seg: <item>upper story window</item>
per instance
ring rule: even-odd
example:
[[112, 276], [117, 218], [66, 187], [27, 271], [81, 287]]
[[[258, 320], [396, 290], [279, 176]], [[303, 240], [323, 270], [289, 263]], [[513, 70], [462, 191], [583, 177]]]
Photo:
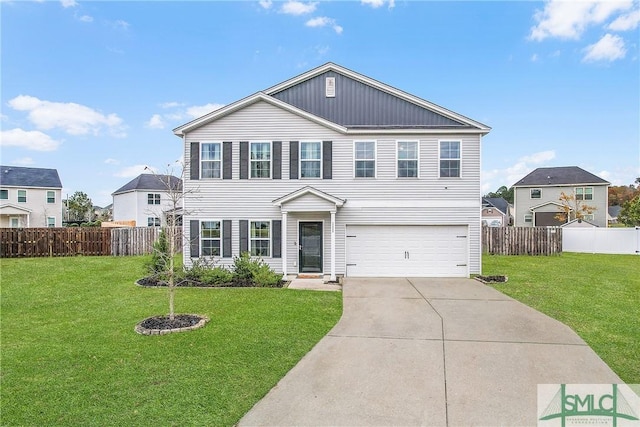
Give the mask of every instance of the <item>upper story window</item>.
[[203, 179], [210, 178], [221, 178], [222, 161], [221, 152], [221, 143], [218, 142], [214, 143], [201, 143], [201, 176]]
[[8, 198], [8, 190], [4, 189], [2, 190], [0, 190], [0, 200], [7, 200]]
[[271, 240], [270, 231], [270, 221], [251, 221], [250, 226], [250, 252], [252, 256], [258, 256], [269, 257], [270, 255]]
[[593, 187], [577, 187], [576, 189], [575, 187], [575, 192], [576, 200], [586, 201], [587, 200], [593, 200]]
[[47, 203], [55, 203], [55, 191], [47, 191]]
[[221, 221], [201, 221], [201, 228], [200, 232], [202, 256], [220, 256], [221, 250]]
[[156, 217], [148, 217], [148, 224], [146, 224], [150, 227], [159, 227], [161, 224], [160, 218]]
[[55, 217], [47, 217], [47, 227], [55, 227]]
[[376, 145], [375, 141], [354, 141], [354, 176], [357, 178], [374, 178], [376, 175]]
[[321, 178], [321, 167], [322, 163], [321, 158], [321, 142], [300, 142], [300, 178]]
[[461, 156], [460, 141], [440, 141], [439, 164], [439, 176], [443, 178], [454, 177], [461, 177]]
[[271, 178], [271, 142], [250, 142], [250, 178]]
[[397, 141], [397, 177], [418, 177], [418, 141]]
[[17, 199], [19, 203], [26, 203], [27, 201], [27, 191], [25, 190], [18, 190], [17, 193], [18, 196]]
[[148, 205], [160, 205], [161, 201], [161, 195], [158, 193], [148, 193]]
[[530, 189], [530, 198], [533, 199], [540, 199], [541, 197], [541, 189], [537, 188], [532, 188], [534, 189]]

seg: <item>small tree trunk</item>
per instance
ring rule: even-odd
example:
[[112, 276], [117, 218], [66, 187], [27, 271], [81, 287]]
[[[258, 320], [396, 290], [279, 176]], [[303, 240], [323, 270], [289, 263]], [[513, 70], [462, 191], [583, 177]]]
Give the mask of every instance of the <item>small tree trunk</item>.
[[[175, 316], [174, 298], [175, 284], [174, 270], [175, 240], [175, 228], [172, 223], [167, 229], [169, 230], [168, 234], [169, 240], [169, 268], [168, 277], [169, 299], [169, 316], [170, 320], [174, 320]], [[170, 221], [173, 223], [175, 221]]]

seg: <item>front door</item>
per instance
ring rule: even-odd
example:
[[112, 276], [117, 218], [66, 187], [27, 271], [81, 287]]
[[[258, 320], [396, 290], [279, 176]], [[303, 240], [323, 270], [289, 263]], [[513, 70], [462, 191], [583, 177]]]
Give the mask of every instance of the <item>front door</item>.
[[322, 240], [323, 222], [299, 222], [299, 273], [323, 273], [323, 244]]

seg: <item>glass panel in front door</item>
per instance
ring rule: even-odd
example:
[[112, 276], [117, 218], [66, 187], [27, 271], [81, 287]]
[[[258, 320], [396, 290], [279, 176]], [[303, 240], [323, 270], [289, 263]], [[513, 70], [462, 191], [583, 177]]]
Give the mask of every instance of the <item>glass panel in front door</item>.
[[300, 224], [300, 252], [299, 256], [300, 264], [300, 272], [313, 273], [320, 273], [323, 271], [322, 264], [322, 222], [304, 222]]

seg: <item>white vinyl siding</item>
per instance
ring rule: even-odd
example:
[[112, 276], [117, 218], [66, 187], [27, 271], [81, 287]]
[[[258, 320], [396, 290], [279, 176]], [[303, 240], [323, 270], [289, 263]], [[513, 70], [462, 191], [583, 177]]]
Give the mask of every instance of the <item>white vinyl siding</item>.
[[[258, 102], [186, 134], [184, 158], [189, 169], [190, 143], [202, 141], [232, 141], [232, 180], [185, 180], [185, 194], [194, 193], [185, 199], [184, 220], [207, 218], [232, 218], [232, 254], [239, 254], [239, 219], [250, 217], [255, 220], [282, 220], [282, 210], [272, 202], [307, 185], [347, 201], [336, 213], [336, 274], [345, 274], [345, 224], [430, 225], [461, 225], [469, 227], [469, 274], [480, 273], [481, 180], [480, 157], [480, 136], [471, 134], [466, 135], [416, 134], [409, 138], [405, 135], [389, 133], [379, 134], [345, 135], [264, 102]], [[315, 198], [304, 196], [288, 203], [286, 260], [288, 272], [297, 272], [297, 221], [324, 221], [324, 272], [330, 271], [330, 205]], [[332, 141], [332, 179], [319, 179], [312, 182], [289, 179], [289, 141]], [[258, 180], [240, 180], [240, 141], [282, 141], [282, 179]], [[455, 138], [464, 154], [460, 160], [461, 178], [457, 179], [455, 187], [443, 185], [439, 178], [439, 141], [447, 138]], [[397, 179], [397, 141], [418, 141], [419, 164], [418, 179]], [[375, 141], [375, 159], [376, 179], [354, 179], [355, 141]], [[269, 257], [264, 260], [278, 271], [282, 271], [281, 259]], [[186, 250], [185, 264], [190, 265], [191, 261]], [[221, 264], [231, 265], [232, 260], [222, 259]]]

